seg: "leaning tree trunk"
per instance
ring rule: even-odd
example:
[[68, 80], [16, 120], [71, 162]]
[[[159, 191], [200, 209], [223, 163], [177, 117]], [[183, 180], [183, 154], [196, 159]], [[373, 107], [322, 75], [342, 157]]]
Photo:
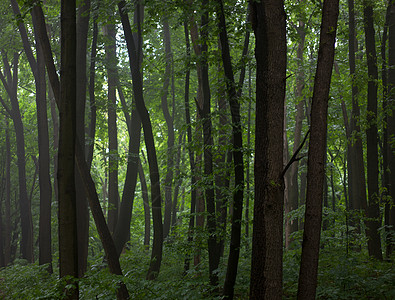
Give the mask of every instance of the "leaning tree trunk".
[[233, 193], [233, 205], [232, 224], [229, 256], [224, 288], [224, 296], [228, 299], [232, 299], [234, 294], [234, 289], [237, 273], [240, 250], [242, 213], [243, 209], [244, 179], [243, 146], [242, 139], [242, 130], [240, 112], [240, 103], [236, 93], [235, 83], [233, 69], [231, 59], [223, 4], [222, 0], [219, 0], [217, 5], [218, 23], [220, 31], [220, 38], [222, 49], [222, 59], [226, 81], [227, 91], [232, 117], [232, 139], [233, 145], [232, 149], [234, 168], [235, 191]]
[[283, 142], [284, 110], [286, 67], [286, 28], [284, 6], [284, 1], [271, 0], [252, 3], [252, 22], [255, 33], [256, 45], [255, 54], [257, 66], [256, 77], [256, 121], [255, 144], [255, 195], [252, 252], [250, 292], [250, 299], [282, 299], [282, 264], [283, 242], [283, 216], [284, 182], [282, 175], [283, 167]]
[[325, 171], [326, 149], [327, 121], [327, 115], [329, 94], [332, 70], [334, 59], [336, 31], [339, 8], [339, 0], [324, 0], [322, 12], [322, 17], [320, 35], [320, 41], [312, 102], [309, 150], [308, 154], [307, 181], [306, 208], [301, 263], [299, 276], [298, 299], [315, 299], [317, 283], [318, 262], [322, 215], [322, 207]]
[[[144, 132], [144, 137], [146, 145], [149, 164], [151, 184], [152, 209], [154, 232], [153, 247], [149, 269], [147, 275], [147, 279], [153, 280], [158, 276], [161, 264], [162, 257], [163, 231], [161, 207], [160, 179], [157, 158], [153, 135], [152, 127], [149, 114], [144, 102], [142, 84], [142, 78], [139, 69], [135, 68], [131, 63], [131, 70], [133, 82], [133, 89], [135, 97], [137, 110], [140, 116]], [[128, 16], [125, 9], [125, 1], [118, 2], [119, 14], [120, 14], [125, 36], [130, 61], [138, 61], [139, 57], [136, 48]]]

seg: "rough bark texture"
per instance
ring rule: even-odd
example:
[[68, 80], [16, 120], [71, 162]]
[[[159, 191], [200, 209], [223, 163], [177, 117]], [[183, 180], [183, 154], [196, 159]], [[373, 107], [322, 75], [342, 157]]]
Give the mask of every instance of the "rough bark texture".
[[365, 37], [366, 51], [368, 70], [368, 86], [367, 109], [367, 120], [368, 128], [366, 129], [367, 147], [367, 174], [368, 200], [369, 200], [367, 213], [368, 219], [366, 223], [367, 227], [368, 247], [369, 255], [376, 257], [378, 259], [382, 259], [381, 245], [380, 236], [378, 230], [381, 223], [379, 220], [380, 213], [379, 208], [379, 188], [378, 149], [377, 113], [377, 84], [378, 76], [377, 61], [375, 45], [375, 34], [373, 22], [373, 7], [369, 4], [365, 3], [364, 12], [364, 19]]
[[283, 243], [283, 215], [284, 181], [282, 177], [283, 165], [283, 128], [286, 69], [286, 28], [284, 6], [284, 1], [271, 0], [270, 1], [252, 2], [252, 22], [255, 33], [256, 43], [255, 55], [257, 64], [256, 79], [256, 124], [255, 147], [255, 195], [252, 252], [250, 292], [250, 299], [282, 299], [282, 265]]
[[76, 280], [78, 277], [78, 253], [77, 230], [76, 196], [75, 183], [75, 153], [76, 131], [76, 4], [74, 0], [69, 1], [63, 0], [61, 3], [61, 66], [62, 72], [60, 80], [60, 104], [59, 109], [60, 123], [59, 142], [58, 165], [58, 174], [57, 172], [59, 194], [58, 211], [58, 221], [59, 227], [58, 231], [59, 245], [59, 261], [60, 277], [71, 276], [66, 279], [67, 285], [65, 288], [66, 299], [78, 299], [78, 284]]
[[325, 171], [327, 126], [327, 116], [329, 93], [334, 56], [337, 21], [339, 10], [339, 0], [325, 0], [323, 4], [317, 67], [314, 83], [314, 88], [312, 101], [311, 116], [310, 137], [307, 172], [307, 182], [306, 207], [300, 271], [299, 276], [298, 299], [315, 299], [317, 283], [318, 262], [320, 239], [322, 215], [322, 207], [324, 183]]

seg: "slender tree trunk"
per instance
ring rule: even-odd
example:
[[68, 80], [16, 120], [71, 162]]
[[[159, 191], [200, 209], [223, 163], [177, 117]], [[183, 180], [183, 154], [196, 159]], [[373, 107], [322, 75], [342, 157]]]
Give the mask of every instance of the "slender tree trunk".
[[11, 261], [11, 149], [9, 133], [9, 128], [8, 117], [5, 117], [5, 140], [6, 154], [5, 177], [5, 210], [4, 215], [5, 215], [4, 238], [4, 263], [6, 267]]
[[88, 131], [88, 144], [86, 148], [86, 159], [90, 170], [92, 164], [94, 148], [94, 144], [96, 127], [96, 111], [95, 88], [95, 71], [97, 48], [98, 30], [97, 17], [95, 17], [93, 21], [92, 43], [91, 50], [91, 54], [90, 59], [91, 57], [89, 72], [89, 95], [90, 113], [90, 117]]
[[233, 193], [233, 206], [232, 223], [230, 247], [226, 276], [224, 286], [224, 296], [228, 299], [232, 299], [234, 294], [234, 287], [237, 275], [241, 236], [241, 226], [243, 206], [244, 184], [244, 170], [243, 153], [242, 132], [240, 110], [240, 104], [236, 92], [233, 70], [231, 60], [223, 3], [222, 0], [218, 0], [217, 8], [218, 20], [218, 24], [220, 31], [220, 37], [222, 49], [222, 58], [227, 86], [227, 93], [231, 111], [232, 119], [232, 138], [233, 146], [232, 150], [233, 156], [235, 179], [235, 190]]
[[61, 104], [59, 108], [60, 122], [58, 163], [59, 205], [58, 221], [59, 223], [59, 259], [60, 277], [71, 276], [66, 279], [67, 284], [65, 291], [67, 299], [78, 299], [78, 252], [77, 229], [76, 195], [75, 184], [75, 153], [76, 131], [76, 4], [74, 0], [68, 1], [62, 0], [61, 5], [61, 66], [62, 72], [60, 86], [60, 94]]
[[317, 67], [315, 77], [311, 113], [310, 139], [308, 157], [306, 206], [301, 263], [299, 276], [298, 295], [298, 299], [315, 299], [316, 295], [318, 263], [322, 215], [322, 207], [325, 172], [327, 120], [328, 103], [331, 77], [334, 59], [336, 31], [339, 8], [339, 0], [324, 0], [323, 4]]
[[[388, 69], [388, 111], [389, 109], [393, 112], [389, 113], [388, 120], [387, 130], [388, 142], [388, 163], [390, 174], [392, 174], [389, 178], [389, 194], [394, 201], [395, 197], [395, 176], [393, 176], [395, 173], [395, 163], [394, 146], [393, 142], [395, 137], [395, 4], [391, 2], [389, 21], [389, 46]], [[388, 209], [388, 220], [387, 222], [389, 226], [392, 226], [389, 237], [392, 238], [395, 236], [395, 207], [388, 205], [387, 204], [386, 209]], [[392, 254], [395, 248], [393, 244], [389, 246], [387, 251], [388, 255]]]
[[167, 126], [168, 131], [167, 148], [167, 170], [164, 185], [165, 183], [165, 202], [164, 223], [163, 236], [165, 239], [168, 235], [170, 230], [171, 217], [172, 203], [172, 191], [173, 173], [174, 161], [173, 157], [174, 153], [174, 130], [173, 119], [169, 112], [167, 99], [170, 80], [171, 72], [173, 61], [173, 57], [171, 48], [171, 44], [170, 31], [168, 20], [165, 18], [163, 21], [163, 38], [165, 49], [165, 60], [166, 64], [163, 84], [161, 98], [161, 105], [163, 113]]
[[116, 55], [116, 31], [115, 24], [108, 24], [104, 27], [104, 31], [106, 38], [105, 48], [106, 52], [106, 63], [108, 83], [108, 128], [109, 150], [108, 179], [109, 177], [108, 192], [108, 225], [111, 233], [114, 233], [118, 217], [119, 205], [118, 178], [118, 150], [117, 127], [117, 107], [116, 100], [117, 76], [117, 65], [118, 63]]
[[[144, 137], [147, 150], [150, 172], [151, 186], [152, 208], [154, 232], [153, 247], [149, 269], [147, 275], [147, 279], [155, 279], [159, 273], [162, 257], [163, 233], [161, 206], [160, 178], [154, 141], [152, 127], [149, 115], [143, 99], [142, 82], [142, 77], [140, 73], [140, 70], [131, 64], [131, 70], [133, 82], [133, 89], [135, 96], [136, 106], [142, 122], [144, 133]], [[125, 38], [127, 44], [129, 57], [130, 61], [138, 61], [139, 59], [132, 33], [128, 15], [125, 10], [125, 0], [118, 3], [119, 12], [124, 30]]]
[[141, 160], [139, 160], [138, 167], [139, 177], [141, 185], [142, 196], [144, 211], [145, 230], [144, 237], [144, 245], [147, 251], [149, 249], [150, 241], [150, 234], [151, 228], [150, 219], [150, 208], [148, 194], [148, 190], [143, 169], [141, 164]]
[[51, 209], [52, 189], [50, 177], [50, 164], [49, 141], [47, 114], [46, 95], [45, 65], [43, 60], [41, 47], [39, 44], [36, 48], [37, 58], [36, 96], [38, 131], [39, 165], [40, 202], [39, 239], [39, 264], [49, 264], [49, 270], [52, 274], [52, 258], [51, 225]]
[[[187, 128], [188, 156], [189, 154], [190, 170], [191, 173], [190, 178], [191, 200], [190, 215], [188, 229], [188, 239], [187, 237], [188, 244], [192, 244], [193, 240], [193, 232], [195, 225], [196, 198], [196, 188], [195, 165], [194, 152], [191, 146], [192, 140], [192, 133], [190, 113], [189, 102], [190, 73], [190, 43], [189, 38], [188, 23], [184, 21], [184, 30], [186, 45], [186, 64], [185, 87], [184, 96], [185, 116], [185, 120]], [[189, 270], [190, 262], [190, 255], [187, 255], [184, 262], [184, 273]]]
[[19, 188], [19, 201], [22, 232], [21, 242], [20, 245], [22, 254], [22, 258], [26, 259], [29, 263], [34, 261], [33, 253], [33, 230], [31, 208], [31, 204], [28, 197], [26, 184], [27, 180], [26, 175], [26, 169], [24, 129], [17, 96], [18, 66], [19, 54], [14, 53], [13, 62], [13, 69], [11, 75], [11, 68], [4, 52], [3, 55], [3, 61], [5, 69], [5, 75], [0, 71], [0, 78], [11, 100], [11, 108], [8, 110], [13, 121], [16, 139], [17, 153], [18, 178]]
[[[129, 133], [129, 148], [127, 169], [123, 192], [122, 197], [122, 201], [120, 205], [120, 212], [116, 228], [113, 237], [119, 255], [130, 236], [130, 225], [132, 214], [134, 197], [137, 180], [139, 155], [141, 132], [141, 121], [135, 104], [132, 107], [131, 117], [128, 112], [124, 114], [127, 121]], [[142, 61], [142, 56], [141, 52], [142, 42], [141, 24], [143, 21], [143, 15], [144, 9], [139, 0], [135, 5], [135, 11], [134, 22], [138, 29], [137, 34], [133, 37], [138, 47], [139, 57], [139, 61], [132, 62], [136, 68], [140, 70]], [[118, 85], [118, 91], [122, 102], [123, 93]], [[126, 107], [126, 102], [122, 104]]]
[[379, 176], [378, 164], [377, 113], [377, 82], [378, 78], [377, 61], [375, 45], [375, 34], [373, 22], [373, 9], [372, 4], [364, 2], [364, 21], [365, 35], [366, 51], [368, 70], [368, 88], [367, 111], [367, 121], [368, 127], [366, 131], [367, 143], [367, 176], [368, 194], [369, 200], [367, 213], [368, 219], [366, 223], [367, 227], [368, 245], [368, 249], [369, 255], [373, 256], [378, 259], [382, 259], [381, 245], [380, 236], [378, 230], [381, 223], [379, 220], [380, 215], [379, 206], [379, 184], [378, 180]]
[[283, 244], [283, 215], [284, 181], [282, 177], [283, 165], [283, 140], [285, 85], [286, 71], [286, 28], [284, 6], [284, 1], [269, 0], [260, 2], [252, 2], [252, 22], [255, 33], [256, 43], [255, 55], [257, 64], [256, 79], [256, 117], [255, 148], [255, 195], [252, 252], [250, 292], [250, 299], [282, 299], [282, 266]]

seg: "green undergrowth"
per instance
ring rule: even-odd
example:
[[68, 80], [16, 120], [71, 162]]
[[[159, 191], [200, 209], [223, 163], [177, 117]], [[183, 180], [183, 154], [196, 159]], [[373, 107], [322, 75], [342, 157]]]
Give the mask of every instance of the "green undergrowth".
[[[132, 299], [222, 299], [208, 283], [207, 253], [202, 249], [201, 258], [202, 263], [183, 274], [185, 251], [185, 245], [174, 243], [165, 245], [161, 270], [157, 279], [153, 281], [145, 280], [146, 272], [151, 254], [142, 247], [135, 247], [122, 254], [121, 259], [124, 275], [123, 277], [111, 275], [101, 254], [90, 258], [90, 267], [85, 276], [79, 281], [80, 299], [115, 299], [117, 285], [121, 280], [125, 283]], [[365, 252], [348, 252], [341, 248], [333, 247], [323, 247], [320, 252], [320, 261], [318, 278], [317, 299], [395, 299], [395, 275], [394, 260], [380, 261], [369, 259]], [[58, 271], [55, 266], [54, 274], [49, 274], [46, 267], [35, 264], [28, 264], [22, 260], [17, 260], [14, 264], [0, 271], [0, 299], [62, 299], [62, 282], [57, 275]], [[299, 246], [295, 249], [284, 252], [284, 268], [283, 299], [296, 299], [297, 283], [301, 250]], [[250, 263], [250, 252], [244, 245], [241, 252], [238, 276], [235, 291], [235, 299], [248, 299]], [[221, 284], [225, 277], [226, 267], [226, 260], [224, 260], [217, 271]]]

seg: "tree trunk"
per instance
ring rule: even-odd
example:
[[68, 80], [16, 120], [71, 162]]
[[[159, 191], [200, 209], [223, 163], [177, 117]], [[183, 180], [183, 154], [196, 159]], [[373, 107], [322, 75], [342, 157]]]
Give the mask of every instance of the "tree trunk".
[[224, 296], [228, 299], [232, 299], [234, 294], [234, 287], [237, 275], [241, 236], [241, 226], [243, 207], [244, 183], [244, 169], [243, 154], [242, 131], [240, 111], [240, 104], [236, 92], [234, 77], [227, 34], [225, 17], [223, 4], [222, 0], [218, 0], [217, 12], [218, 16], [218, 24], [220, 32], [220, 37], [222, 49], [222, 59], [226, 81], [228, 99], [231, 111], [232, 119], [232, 140], [233, 144], [232, 152], [233, 154], [235, 189], [233, 193], [233, 206], [232, 223], [230, 247], [226, 276], [224, 286]]
[[11, 100], [11, 109], [8, 110], [13, 121], [16, 139], [17, 153], [18, 178], [19, 186], [19, 201], [22, 232], [22, 236], [20, 245], [22, 254], [22, 258], [26, 259], [29, 263], [34, 261], [33, 253], [33, 230], [31, 208], [31, 204], [28, 197], [26, 183], [26, 168], [25, 149], [24, 128], [18, 102], [17, 96], [18, 66], [19, 54], [14, 53], [12, 75], [11, 73], [11, 69], [5, 53], [3, 53], [3, 60], [6, 79], [1, 71], [0, 74], [0, 78]]
[[[142, 78], [140, 70], [130, 64], [133, 82], [133, 89], [136, 102], [136, 106], [142, 122], [144, 133], [145, 144], [146, 144], [150, 172], [151, 186], [152, 208], [154, 232], [153, 247], [149, 269], [147, 275], [147, 279], [155, 279], [159, 273], [162, 257], [163, 233], [161, 206], [160, 178], [152, 129], [150, 118], [143, 99]], [[119, 14], [120, 14], [126, 40], [130, 62], [137, 62], [139, 58], [133, 37], [128, 15], [125, 10], [125, 1], [118, 2]]]
[[[395, 163], [394, 146], [393, 142], [395, 137], [395, 5], [392, 1], [391, 3], [389, 21], [389, 46], [388, 69], [388, 107], [393, 112], [389, 114], [388, 119], [387, 131], [388, 141], [388, 163], [389, 171], [392, 176], [389, 176], [389, 187], [390, 185], [389, 194], [391, 196], [392, 202], [395, 198], [395, 176], [392, 175], [395, 174]], [[393, 206], [387, 205], [386, 208], [388, 211], [388, 220], [387, 222], [390, 227], [392, 225], [390, 232], [389, 238], [393, 238], [395, 235], [395, 207]], [[389, 246], [387, 251], [388, 255], [392, 254], [395, 248], [393, 244]]]
[[78, 299], [78, 252], [77, 229], [76, 195], [75, 184], [75, 153], [76, 131], [76, 4], [74, 0], [69, 1], [61, 0], [61, 68], [62, 70], [60, 86], [60, 96], [61, 104], [59, 108], [60, 123], [59, 140], [58, 167], [59, 210], [58, 216], [59, 228], [59, 261], [60, 277], [67, 277], [66, 282], [65, 291], [67, 299]]
[[119, 205], [118, 178], [118, 150], [117, 127], [117, 107], [116, 100], [117, 76], [117, 65], [118, 63], [116, 55], [116, 31], [115, 24], [107, 24], [104, 28], [104, 34], [106, 38], [105, 46], [106, 56], [106, 62], [108, 85], [108, 100], [107, 104], [108, 110], [108, 128], [109, 150], [108, 179], [109, 177], [108, 192], [108, 225], [111, 233], [114, 233], [116, 226], [118, 217]]
[[318, 263], [322, 215], [323, 190], [325, 175], [326, 144], [327, 126], [327, 115], [329, 94], [332, 70], [333, 67], [337, 22], [339, 10], [339, 0], [324, 0], [322, 12], [322, 16], [317, 66], [314, 84], [311, 113], [310, 139], [308, 156], [306, 208], [300, 271], [299, 276], [298, 299], [315, 299], [316, 295]]
[[367, 213], [368, 219], [366, 223], [367, 227], [368, 247], [369, 255], [373, 256], [378, 259], [382, 259], [381, 245], [380, 236], [378, 230], [381, 223], [379, 220], [380, 215], [379, 206], [379, 184], [378, 180], [379, 176], [378, 163], [377, 112], [377, 82], [378, 78], [377, 61], [375, 45], [375, 34], [373, 22], [373, 7], [369, 4], [364, 2], [364, 24], [367, 62], [368, 68], [368, 87], [367, 110], [367, 121], [368, 127], [366, 131], [367, 143], [367, 174], [368, 196], [369, 201]]
[[255, 55], [257, 64], [256, 79], [256, 121], [255, 144], [255, 195], [252, 252], [250, 292], [250, 299], [282, 299], [282, 266], [283, 244], [283, 215], [284, 181], [281, 175], [283, 170], [283, 140], [285, 85], [286, 71], [286, 28], [284, 6], [284, 1], [269, 0], [264, 2], [252, 2], [252, 22], [255, 33], [256, 43]]
[[144, 211], [145, 232], [144, 235], [144, 245], [147, 251], [149, 249], [150, 241], [150, 233], [151, 229], [150, 222], [151, 217], [150, 216], [150, 208], [148, 194], [148, 190], [143, 169], [141, 164], [141, 160], [140, 159], [138, 164], [139, 180], [140, 178], [142, 196]]
[[172, 203], [172, 191], [173, 173], [174, 161], [173, 157], [174, 153], [174, 140], [175, 142], [173, 119], [169, 112], [167, 99], [170, 80], [171, 72], [173, 61], [173, 57], [171, 48], [171, 44], [170, 31], [168, 20], [165, 18], [163, 21], [163, 40], [165, 48], [165, 61], [166, 65], [165, 69], [164, 78], [161, 96], [161, 105], [163, 113], [166, 123], [168, 131], [167, 148], [167, 168], [165, 180], [165, 200], [164, 223], [163, 236], [165, 239], [168, 235], [170, 230], [171, 217]]
[[5, 177], [5, 210], [4, 215], [5, 215], [4, 238], [4, 263], [6, 267], [11, 261], [11, 149], [9, 133], [9, 128], [8, 117], [5, 117], [5, 140], [6, 154]]
[[[76, 105], [76, 133], [80, 144], [83, 145], [82, 151], [85, 155], [85, 111], [87, 91], [87, 74], [86, 70], [87, 60], [87, 39], [89, 27], [90, 11], [90, 0], [85, 0], [78, 2], [78, 13], [76, 27], [76, 43], [77, 47], [76, 52]], [[78, 238], [78, 260], [79, 276], [82, 277], [87, 268], [87, 263], [89, 236], [89, 220], [88, 201], [84, 189], [83, 182], [78, 171], [77, 167], [75, 167], [76, 186], [76, 194], [77, 224], [78, 230], [77, 234]]]

